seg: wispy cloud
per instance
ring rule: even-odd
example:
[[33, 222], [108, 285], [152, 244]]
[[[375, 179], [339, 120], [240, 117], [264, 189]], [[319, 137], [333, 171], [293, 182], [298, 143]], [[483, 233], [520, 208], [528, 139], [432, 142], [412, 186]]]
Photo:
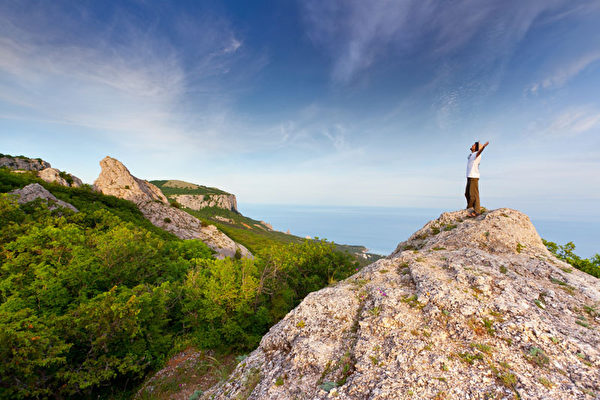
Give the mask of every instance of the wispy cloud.
[[542, 89], [549, 89], [562, 87], [569, 81], [574, 78], [582, 72], [595, 64], [597, 65], [600, 58], [600, 50], [593, 50], [568, 61], [554, 70], [552, 73], [540, 82], [534, 83], [529, 89], [530, 92], [534, 94], [538, 93]]
[[424, 52], [426, 56], [443, 57], [458, 51], [478, 40], [485, 58], [505, 57], [526, 33], [537, 18], [544, 13], [553, 10], [560, 10], [560, 6], [570, 3], [565, 0], [535, 1], [524, 4], [515, 2], [477, 1], [463, 0], [448, 2], [413, 0], [406, 1], [382, 0], [371, 2], [359, 0], [329, 1], [308, 0], [301, 2], [310, 39], [318, 46], [323, 48], [333, 59], [332, 78], [338, 82], [346, 82], [367, 69], [390, 52], [408, 55], [415, 51]]
[[206, 124], [212, 125], [227, 103], [227, 89], [221, 85], [241, 50], [242, 42], [228, 24], [218, 19], [205, 20], [200, 24], [179, 24], [177, 34], [185, 40], [196, 39], [191, 48], [186, 47], [185, 51], [151, 24], [147, 26], [132, 23], [128, 14], [117, 13], [108, 21], [99, 22], [82, 15], [73, 16], [53, 10], [50, 22], [39, 11], [30, 17], [4, 6], [0, 15], [0, 100], [4, 105], [3, 118], [24, 119], [79, 126], [88, 134], [98, 133], [120, 145], [159, 149], [170, 143], [191, 143], [197, 135], [205, 135]]
[[576, 107], [571, 107], [558, 114], [556, 117], [548, 121], [538, 121], [531, 124], [528, 131], [538, 135], [557, 137], [571, 137], [586, 133], [595, 129], [600, 131], [600, 109], [593, 106], [580, 106]]

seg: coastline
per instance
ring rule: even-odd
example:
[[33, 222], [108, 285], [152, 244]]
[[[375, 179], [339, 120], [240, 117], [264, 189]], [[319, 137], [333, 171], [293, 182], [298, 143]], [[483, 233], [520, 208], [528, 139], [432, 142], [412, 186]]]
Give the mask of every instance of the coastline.
[[[292, 234], [303, 237], [309, 236], [322, 238], [341, 244], [366, 246], [371, 253], [387, 256], [394, 250], [398, 243], [404, 240], [430, 220], [449, 210], [438, 208], [343, 206], [320, 206], [302, 205], [245, 203], [239, 205], [241, 213], [250, 217], [264, 220], [272, 224], [274, 229], [285, 232], [289, 230]], [[600, 252], [597, 240], [594, 240], [599, 225], [597, 221], [583, 221], [579, 219], [570, 220], [563, 217], [551, 217], [532, 214], [530, 217], [540, 236], [547, 240], [561, 244], [571, 241], [576, 245], [576, 253], [584, 258], [589, 258]]]

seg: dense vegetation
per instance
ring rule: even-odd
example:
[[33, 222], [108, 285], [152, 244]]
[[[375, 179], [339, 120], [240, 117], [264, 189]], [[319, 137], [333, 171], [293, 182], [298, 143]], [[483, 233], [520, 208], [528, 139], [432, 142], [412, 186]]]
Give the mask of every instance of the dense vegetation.
[[554, 242], [543, 240], [544, 243], [549, 250], [558, 258], [568, 263], [574, 267], [595, 277], [600, 279], [600, 254], [597, 254], [590, 259], [584, 259], [574, 253], [575, 249], [575, 245], [571, 242], [569, 242], [564, 245], [558, 245]]
[[[307, 241], [266, 247], [259, 250], [254, 260], [215, 260], [209, 248], [199, 241], [182, 241], [148, 223], [132, 203], [96, 193], [89, 188], [73, 189], [40, 182], [59, 198], [69, 202], [79, 209], [77, 213], [64, 209], [50, 210], [42, 200], [19, 206], [13, 196], [0, 193], [0, 398], [32, 398], [37, 397], [76, 398], [105, 397], [134, 388], [147, 373], [160, 367], [173, 352], [186, 346], [244, 352], [253, 349], [270, 326], [279, 320], [308, 293], [350, 275], [357, 266], [352, 258], [325, 241]], [[38, 179], [31, 174], [15, 174], [0, 169], [0, 192], [6, 192]]]

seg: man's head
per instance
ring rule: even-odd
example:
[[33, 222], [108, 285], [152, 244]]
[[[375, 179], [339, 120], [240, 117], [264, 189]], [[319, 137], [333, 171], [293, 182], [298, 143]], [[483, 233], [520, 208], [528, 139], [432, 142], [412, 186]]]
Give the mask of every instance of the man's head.
[[480, 143], [478, 141], [476, 142], [472, 145], [470, 149], [472, 151], [470, 152], [475, 152], [479, 151], [480, 147]]

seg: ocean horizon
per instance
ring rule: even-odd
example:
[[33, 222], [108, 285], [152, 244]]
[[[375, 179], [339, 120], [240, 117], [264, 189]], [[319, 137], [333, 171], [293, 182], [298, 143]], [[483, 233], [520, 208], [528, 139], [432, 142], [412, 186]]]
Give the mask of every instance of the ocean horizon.
[[[350, 206], [324, 206], [269, 204], [256, 204], [242, 203], [238, 208], [243, 215], [270, 223], [276, 230], [293, 234], [302, 237], [321, 238], [341, 244], [366, 246], [372, 254], [389, 255], [399, 243], [405, 240], [429, 221], [450, 210], [439, 208], [389, 207]], [[554, 216], [534, 215], [528, 214], [540, 236], [545, 239], [561, 245], [571, 241], [576, 245], [575, 254], [585, 258], [589, 258], [600, 252], [600, 245], [597, 239], [598, 221], [587, 221]]]

